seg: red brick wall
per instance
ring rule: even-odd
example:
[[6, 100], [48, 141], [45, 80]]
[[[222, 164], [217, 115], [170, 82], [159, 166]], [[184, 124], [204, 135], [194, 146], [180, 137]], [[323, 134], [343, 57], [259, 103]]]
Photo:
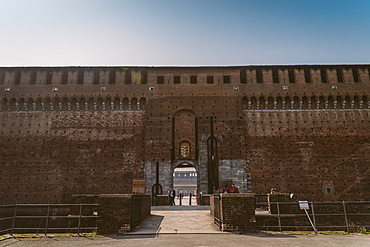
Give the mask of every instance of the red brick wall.
[[72, 194], [81, 193], [85, 194], [92, 193], [131, 193], [132, 179], [143, 179], [143, 159], [144, 155], [143, 140], [143, 114], [138, 112], [116, 113], [100, 113], [82, 112], [72, 113], [61, 112], [59, 113], [12, 113], [2, 114], [2, 121], [6, 126], [0, 139], [1, 155], [1, 176], [0, 204], [11, 203], [31, 203], [35, 202], [46, 203], [69, 202]]
[[[262, 194], [268, 193], [272, 186], [277, 186], [279, 192], [294, 193], [295, 199], [320, 200], [328, 201], [335, 200], [370, 200], [369, 191], [370, 187], [369, 164], [370, 156], [369, 135], [367, 131], [370, 122], [364, 121], [368, 116], [367, 111], [335, 112], [299, 112], [293, 113], [282, 112], [281, 115], [285, 115], [285, 121], [268, 116], [269, 113], [264, 113], [257, 122], [264, 125], [264, 133], [259, 129], [254, 134], [252, 128], [258, 123], [246, 123], [252, 136], [247, 137], [246, 145], [249, 151], [248, 159], [251, 168], [253, 192]], [[327, 194], [325, 190], [328, 185], [332, 188], [332, 194]], [[282, 121], [279, 125], [280, 130], [274, 130], [277, 121]]]

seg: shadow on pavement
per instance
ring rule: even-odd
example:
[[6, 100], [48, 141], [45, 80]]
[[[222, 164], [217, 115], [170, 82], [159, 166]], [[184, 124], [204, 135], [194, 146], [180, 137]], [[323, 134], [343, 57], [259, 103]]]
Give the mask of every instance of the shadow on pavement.
[[282, 234], [278, 233], [271, 233], [262, 232], [258, 233], [245, 233], [240, 235], [242, 235], [254, 237], [265, 238], [297, 238], [297, 236], [291, 235]]
[[164, 218], [164, 216], [151, 214], [151, 215], [146, 218], [141, 224], [141, 225], [133, 229], [133, 231], [125, 233], [125, 236], [129, 236], [133, 237], [134, 236], [138, 237], [139, 236], [140, 238], [144, 236], [151, 237], [155, 237], [159, 231], [160, 229], [161, 224]]

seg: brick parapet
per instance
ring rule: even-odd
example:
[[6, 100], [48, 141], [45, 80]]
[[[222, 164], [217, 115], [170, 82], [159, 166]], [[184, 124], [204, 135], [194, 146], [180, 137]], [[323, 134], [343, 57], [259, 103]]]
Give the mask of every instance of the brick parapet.
[[256, 227], [255, 208], [254, 195], [251, 193], [224, 193], [220, 195], [220, 221], [222, 231], [255, 231]]

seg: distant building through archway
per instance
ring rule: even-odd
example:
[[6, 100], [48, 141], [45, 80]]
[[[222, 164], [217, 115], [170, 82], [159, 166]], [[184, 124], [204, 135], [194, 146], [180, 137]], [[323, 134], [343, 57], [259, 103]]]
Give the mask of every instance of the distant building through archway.
[[184, 196], [188, 196], [191, 192], [192, 195], [196, 194], [197, 186], [197, 172], [195, 168], [190, 166], [186, 167], [179, 167], [175, 168], [173, 175], [173, 188], [176, 192], [178, 194], [182, 192]]

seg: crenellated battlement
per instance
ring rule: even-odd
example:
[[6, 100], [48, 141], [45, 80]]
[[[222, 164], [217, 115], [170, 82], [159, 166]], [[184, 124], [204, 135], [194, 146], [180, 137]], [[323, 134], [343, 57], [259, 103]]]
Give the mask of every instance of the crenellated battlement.
[[370, 65], [278, 65], [274, 66], [254, 66], [208, 67], [4, 67], [0, 68], [0, 85], [9, 86], [40, 85], [119, 85], [124, 84], [129, 85], [146, 84], [150, 85], [163, 84], [276, 84], [296, 84], [309, 83], [313, 84], [328, 83], [370, 83], [369, 71]]

